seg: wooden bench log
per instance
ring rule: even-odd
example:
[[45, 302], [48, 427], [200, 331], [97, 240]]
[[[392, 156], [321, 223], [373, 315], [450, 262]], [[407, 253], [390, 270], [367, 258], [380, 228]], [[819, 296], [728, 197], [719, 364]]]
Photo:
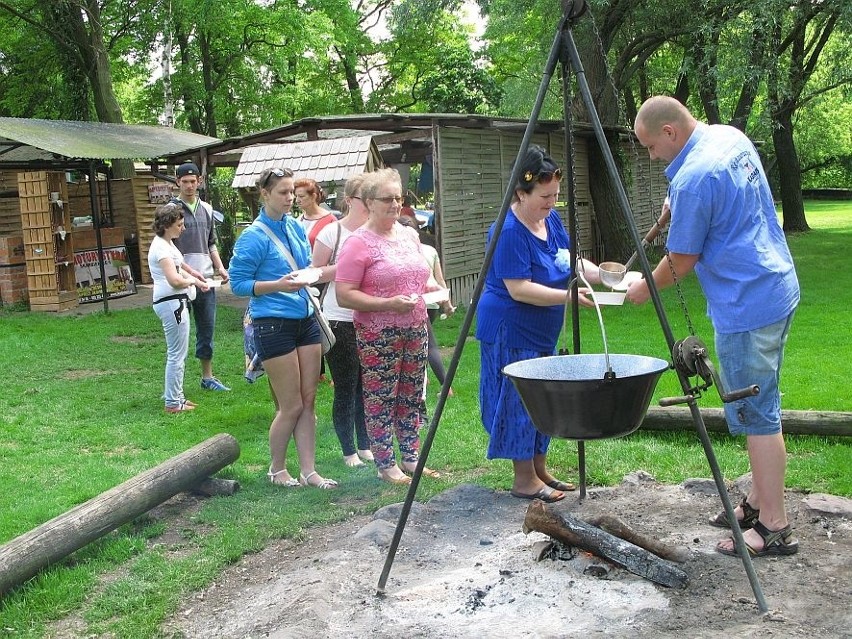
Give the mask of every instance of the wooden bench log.
[[[825, 436], [852, 436], [852, 412], [805, 411], [797, 410], [783, 410], [781, 415], [783, 431], [787, 434], [801, 434]], [[694, 430], [694, 424], [689, 407], [666, 407], [650, 406], [641, 427], [644, 430]], [[729, 432], [722, 408], [701, 408], [700, 412], [708, 432]]]
[[532, 531], [540, 532], [566, 544], [576, 547], [611, 561], [632, 573], [664, 586], [682, 588], [688, 584], [688, 577], [685, 572], [650, 552], [569, 515], [560, 515], [548, 509], [545, 503], [535, 499], [528, 508], [523, 525], [523, 532], [527, 534]]
[[43, 568], [62, 559], [68, 555], [180, 493], [192, 489], [239, 457], [239, 446], [235, 438], [227, 434], [219, 434], [176, 456], [148, 471], [142, 473], [22, 535], [0, 547], [0, 595], [30, 578]]

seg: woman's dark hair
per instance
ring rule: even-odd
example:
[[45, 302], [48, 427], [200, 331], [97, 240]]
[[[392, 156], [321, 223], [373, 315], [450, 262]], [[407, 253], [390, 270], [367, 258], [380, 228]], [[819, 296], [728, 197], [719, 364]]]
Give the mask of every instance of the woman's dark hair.
[[521, 160], [521, 169], [515, 189], [528, 193], [532, 191], [536, 183], [548, 183], [554, 179], [561, 180], [561, 170], [543, 147], [536, 145], [530, 145], [526, 153]]
[[182, 205], [171, 202], [158, 207], [155, 212], [152, 227], [156, 235], [162, 237], [167, 229], [177, 221], [183, 218], [183, 214]]
[[325, 194], [322, 188], [315, 180], [308, 178], [304, 178], [297, 180], [294, 184], [294, 189], [303, 188], [316, 199], [317, 204], [322, 204], [325, 200]]
[[256, 187], [259, 191], [263, 189], [269, 190], [281, 179], [294, 177], [293, 171], [287, 168], [280, 168], [275, 167], [265, 169], [261, 172], [256, 181]]

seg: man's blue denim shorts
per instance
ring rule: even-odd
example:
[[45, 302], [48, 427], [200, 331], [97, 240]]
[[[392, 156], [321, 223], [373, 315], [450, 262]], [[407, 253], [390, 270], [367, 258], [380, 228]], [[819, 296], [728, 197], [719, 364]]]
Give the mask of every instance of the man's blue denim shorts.
[[724, 391], [729, 392], [757, 384], [761, 390], [758, 395], [738, 400], [724, 405], [729, 432], [734, 435], [773, 435], [781, 432], [781, 415], [779, 381], [785, 346], [793, 316], [792, 312], [788, 317], [780, 321], [752, 331], [729, 334], [717, 334], [715, 339], [717, 355], [720, 363], [720, 376], [724, 386]]
[[321, 340], [320, 329], [316, 318], [312, 315], [303, 319], [294, 319], [271, 317], [252, 318], [256, 351], [262, 361], [285, 355], [299, 347], [314, 344], [320, 344]]

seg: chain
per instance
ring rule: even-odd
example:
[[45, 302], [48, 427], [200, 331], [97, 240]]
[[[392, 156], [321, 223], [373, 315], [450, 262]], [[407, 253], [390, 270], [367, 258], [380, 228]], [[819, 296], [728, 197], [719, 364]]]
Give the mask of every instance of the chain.
[[666, 259], [670, 269], [677, 294], [678, 300], [687, 324], [688, 335], [695, 336], [695, 330], [692, 324], [691, 320], [681, 286], [681, 284], [679, 280], [668, 250], [666, 247], [665, 252]]

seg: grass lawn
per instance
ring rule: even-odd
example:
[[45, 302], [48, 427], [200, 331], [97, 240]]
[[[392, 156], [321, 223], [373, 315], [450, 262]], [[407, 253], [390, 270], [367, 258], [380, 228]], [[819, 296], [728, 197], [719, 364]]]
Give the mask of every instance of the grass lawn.
[[[83, 636], [156, 637], [161, 621], [187, 596], [209, 583], [225, 567], [276, 538], [299, 538], [305, 529], [403, 500], [405, 489], [377, 481], [374, 470], [345, 468], [331, 423], [332, 388], [321, 384], [318, 399], [318, 470], [342, 483], [339, 491], [287, 490], [271, 486], [264, 476], [269, 462], [267, 436], [272, 407], [265, 379], [250, 385], [241, 378], [243, 365], [241, 317], [237, 309], [221, 307], [217, 331], [216, 372], [235, 389], [230, 393], [204, 393], [198, 389], [198, 363], [189, 358], [185, 387], [189, 398], [202, 404], [197, 411], [179, 415], [164, 415], [161, 402], [164, 344], [161, 327], [151, 308], [70, 317], [0, 310], [0, 353], [4, 390], [0, 397], [0, 483], [0, 544], [14, 538], [216, 434], [227, 431], [239, 441], [242, 456], [219, 475], [238, 480], [243, 489], [233, 497], [210, 498], [175, 530], [172, 522], [144, 516], [83, 549], [6, 595], [0, 602], [0, 635], [18, 637], [43, 637], [51, 621], [79, 614]], [[789, 238], [802, 286], [802, 300], [788, 344], [782, 383], [784, 409], [852, 411], [847, 385], [852, 376], [852, 359], [846, 338], [852, 321], [852, 273], [835, 267], [852, 241], [852, 204], [808, 202], [811, 233]], [[469, 482], [504, 489], [512, 482], [509, 462], [485, 460], [486, 437], [478, 418], [478, 346], [468, 338], [428, 463], [445, 473], [439, 481], [423, 478], [418, 496], [422, 501], [456, 483]], [[666, 483], [711, 475], [699, 441], [692, 432], [638, 432], [626, 438], [587, 443], [588, 483], [611, 486], [632, 470], [644, 469]], [[848, 471], [852, 442], [849, 437], [788, 436], [788, 487], [852, 497], [852, 480]], [[604, 308], [609, 351], [670, 358], [655, 312], [648, 306]], [[720, 434], [711, 436], [722, 471], [732, 480], [747, 470], [742, 440]], [[712, 349], [712, 334], [695, 278], [683, 282], [684, 299], [696, 334]], [[550, 458], [558, 476], [576, 480], [576, 443], [554, 440]], [[582, 352], [601, 352], [602, 342], [594, 311], [581, 311]], [[686, 320], [674, 289], [663, 292], [667, 316], [677, 339], [688, 335]], [[435, 324], [440, 342], [451, 349], [463, 320], [459, 315]], [[654, 398], [681, 394], [675, 373], [667, 372], [660, 381]], [[701, 399], [701, 406], [721, 406], [714, 387]], [[433, 407], [438, 388], [433, 379], [428, 396]]]

